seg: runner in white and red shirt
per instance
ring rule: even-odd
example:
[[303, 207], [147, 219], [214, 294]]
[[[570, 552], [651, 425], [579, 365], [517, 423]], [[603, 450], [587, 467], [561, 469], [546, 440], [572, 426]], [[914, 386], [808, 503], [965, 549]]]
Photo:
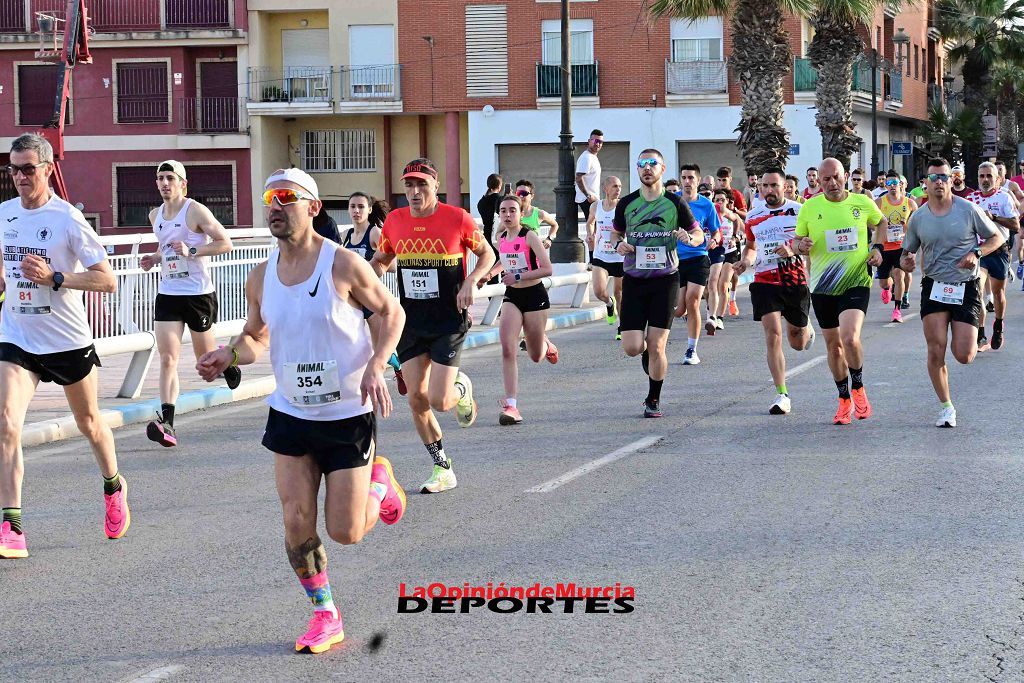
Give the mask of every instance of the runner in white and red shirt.
[[[1009, 273], [1010, 253], [1008, 245], [1004, 243], [995, 251], [981, 258], [981, 287], [984, 292], [985, 280], [989, 281], [992, 291], [994, 316], [993, 334], [989, 345], [985, 330], [986, 307], [983, 306], [979, 323], [978, 342], [979, 351], [1000, 349], [1004, 339], [1003, 319], [1006, 309], [1006, 281]], [[979, 190], [969, 196], [970, 201], [978, 205], [997, 226], [1006, 241], [1019, 228], [1019, 215], [1010, 195], [998, 186], [998, 171], [994, 163], [983, 161], [978, 170]]]
[[792, 245], [801, 203], [784, 198], [785, 174], [781, 169], [771, 169], [761, 176], [760, 185], [761, 202], [748, 214], [745, 227], [746, 245], [742, 257], [733, 267], [739, 275], [752, 266], [755, 270], [754, 281], [749, 288], [755, 321], [761, 321], [765, 334], [768, 364], [778, 395], [769, 410], [770, 414], [786, 414], [792, 409], [785, 378], [786, 366], [782, 345], [782, 318], [786, 319], [787, 337], [792, 348], [806, 351], [814, 342], [815, 332], [809, 320], [810, 298], [806, 269], [802, 258], [793, 252]]

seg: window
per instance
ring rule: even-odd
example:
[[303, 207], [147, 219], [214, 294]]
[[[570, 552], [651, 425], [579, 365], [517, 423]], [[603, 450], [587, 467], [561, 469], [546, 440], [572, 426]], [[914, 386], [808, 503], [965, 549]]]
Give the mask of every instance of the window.
[[[161, 202], [156, 188], [154, 166], [148, 163], [136, 166], [117, 166], [116, 171], [116, 183], [117, 224], [122, 227], [149, 226], [148, 213]], [[235, 190], [234, 167], [229, 164], [190, 164], [184, 161], [190, 179], [188, 196], [208, 207], [216, 218], [225, 226], [235, 225]]]
[[375, 129], [336, 129], [332, 130], [304, 130], [301, 150], [303, 167], [307, 172], [363, 172], [376, 170]]
[[[60, 71], [56, 64], [22, 64], [17, 66], [18, 86], [18, 125], [41, 126], [49, 122], [53, 115], [58, 78]], [[71, 102], [70, 97], [65, 112], [65, 123], [70, 123]]]
[[920, 75], [919, 50], [918, 46], [915, 45], [913, 48], [913, 56], [914, 78], [918, 79]]
[[[570, 20], [570, 64], [594, 64], [593, 22], [589, 19]], [[542, 25], [542, 63], [546, 65], [561, 65], [561, 41], [560, 20], [543, 20]]]
[[393, 25], [350, 25], [349, 30], [349, 51], [348, 90], [344, 97], [361, 98], [385, 97], [394, 96], [396, 89], [398, 72], [395, 67], [395, 33]]
[[673, 62], [710, 61], [721, 61], [723, 57], [723, 26], [721, 17], [707, 17], [707, 18], [691, 22], [689, 20], [673, 19], [671, 25], [671, 58]]
[[490, 5], [466, 5], [465, 11], [467, 97], [508, 96], [508, 49], [507, 10], [506, 5], [488, 4]]
[[170, 121], [169, 106], [168, 63], [164, 61], [158, 62], [124, 62], [116, 63], [116, 123], [166, 123]]

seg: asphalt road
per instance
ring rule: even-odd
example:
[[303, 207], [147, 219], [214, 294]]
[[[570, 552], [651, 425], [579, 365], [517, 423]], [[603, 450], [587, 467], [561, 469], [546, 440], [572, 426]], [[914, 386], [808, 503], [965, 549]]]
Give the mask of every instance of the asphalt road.
[[[865, 379], [876, 415], [847, 427], [831, 426], [836, 394], [818, 343], [807, 353], [788, 352], [794, 413], [780, 417], [766, 414], [774, 394], [764, 361], [762, 335], [742, 294], [742, 316], [699, 346], [703, 365], [684, 368], [685, 330], [677, 325], [661, 420], [640, 419], [646, 380], [636, 359], [625, 359], [603, 322], [554, 333], [563, 358], [556, 367], [521, 362], [521, 427], [497, 426], [501, 351], [490, 346], [463, 354], [483, 412], [469, 431], [442, 415], [446, 450], [455, 462], [460, 488], [438, 496], [410, 495], [407, 516], [395, 527], [380, 525], [357, 546], [328, 545], [332, 583], [345, 619], [347, 641], [325, 656], [296, 655], [291, 645], [308, 620], [309, 606], [286, 561], [270, 456], [259, 445], [266, 409], [259, 400], [181, 417], [178, 449], [159, 449], [138, 426], [116, 431], [121, 466], [130, 483], [133, 525], [117, 543], [103, 539], [98, 475], [81, 439], [26, 451], [25, 520], [32, 558], [0, 563], [3, 604], [0, 625], [0, 677], [7, 680], [384, 680], [1009, 681], [1024, 679], [1023, 467], [1017, 402], [1024, 345], [1024, 294], [1012, 290], [1006, 347], [950, 372], [961, 427], [935, 429], [938, 407], [926, 375], [919, 319], [887, 328], [889, 309], [873, 297], [865, 332]], [[472, 608], [467, 614], [397, 613], [399, 585], [420, 586], [439, 581], [451, 584], [632, 585], [637, 593], [631, 614], [498, 613]], [[431, 468], [403, 403], [381, 427], [380, 443], [406, 487], [416, 490]], [[641, 450], [620, 450], [653, 435], [661, 440]], [[567, 481], [558, 478], [588, 464], [600, 466]], [[552, 480], [561, 486], [529, 492]]]

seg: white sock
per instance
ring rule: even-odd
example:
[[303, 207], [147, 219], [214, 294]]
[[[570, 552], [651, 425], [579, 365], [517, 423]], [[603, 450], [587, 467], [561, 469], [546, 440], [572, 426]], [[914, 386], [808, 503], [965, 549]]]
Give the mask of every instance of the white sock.
[[506, 401], [507, 405], [512, 408], [517, 408], [517, 399], [515, 398], [507, 398]]
[[698, 340], [695, 338], [688, 338], [688, 348], [691, 349], [696, 350], [696, 348]]

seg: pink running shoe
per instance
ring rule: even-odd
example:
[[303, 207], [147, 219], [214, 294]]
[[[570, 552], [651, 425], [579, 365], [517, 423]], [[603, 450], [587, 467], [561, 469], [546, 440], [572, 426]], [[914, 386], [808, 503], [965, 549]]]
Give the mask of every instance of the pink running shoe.
[[0, 558], [7, 559], [25, 558], [28, 557], [26, 538], [25, 533], [17, 533], [12, 530], [10, 522], [3, 522], [0, 526]]
[[550, 340], [546, 340], [547, 348], [546, 352], [545, 357], [548, 362], [552, 364], [557, 364], [559, 357], [559, 352], [557, 348]]
[[319, 654], [327, 651], [334, 645], [341, 643], [344, 639], [343, 622], [339, 614], [337, 618], [330, 611], [316, 611], [308, 624], [308, 630], [295, 642], [295, 651], [300, 652], [307, 651], [313, 654]]
[[892, 322], [901, 323], [903, 322], [903, 317], [900, 308], [894, 308], [892, 318]]
[[165, 447], [172, 447], [177, 445], [177, 441], [175, 433], [172, 427], [168, 424], [164, 422], [162, 416], [158, 414], [156, 421], [152, 421], [148, 423], [146, 432], [149, 439]]
[[375, 456], [372, 470], [371, 481], [383, 484], [387, 487], [387, 493], [381, 503], [379, 517], [385, 524], [392, 525], [398, 522], [402, 517], [406, 508], [406, 495], [403, 489], [397, 481], [394, 475], [392, 466], [389, 460], [383, 456]]
[[127, 483], [123, 476], [120, 476], [121, 486], [120, 490], [110, 495], [104, 494], [105, 506], [105, 521], [104, 528], [106, 535], [109, 539], [118, 539], [124, 536], [130, 525], [131, 517], [127, 499]]
[[888, 304], [892, 301], [891, 294], [891, 290], [888, 288], [881, 288], [881, 300], [883, 304]]
[[517, 408], [512, 407], [504, 400], [499, 400], [499, 404], [501, 411], [499, 414], [499, 425], [506, 426], [521, 424], [523, 420]]

